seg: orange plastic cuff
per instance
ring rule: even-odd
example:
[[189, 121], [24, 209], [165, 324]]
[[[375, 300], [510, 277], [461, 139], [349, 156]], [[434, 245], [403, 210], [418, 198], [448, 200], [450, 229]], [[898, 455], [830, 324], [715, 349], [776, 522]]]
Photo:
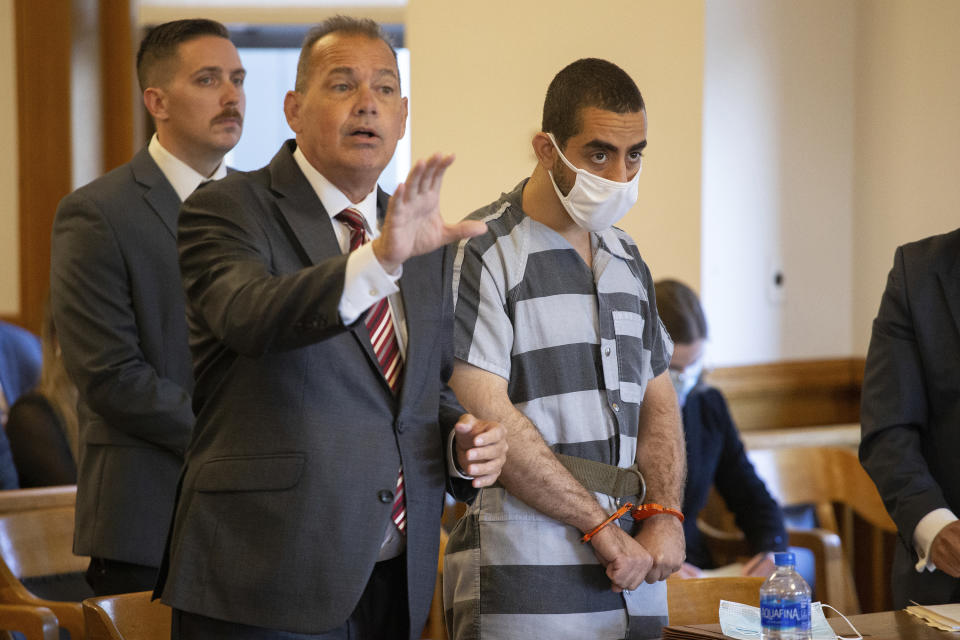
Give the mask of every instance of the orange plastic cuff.
[[656, 503], [649, 503], [636, 506], [631, 512], [631, 516], [636, 520], [643, 520], [652, 516], [662, 514], [667, 514], [672, 515], [679, 519], [681, 523], [685, 520], [684, 516], [679, 510], [662, 506]]
[[627, 502], [599, 525], [581, 537], [581, 543], [586, 543], [600, 531], [611, 522], [621, 517], [622, 516], [633, 507], [632, 503]]

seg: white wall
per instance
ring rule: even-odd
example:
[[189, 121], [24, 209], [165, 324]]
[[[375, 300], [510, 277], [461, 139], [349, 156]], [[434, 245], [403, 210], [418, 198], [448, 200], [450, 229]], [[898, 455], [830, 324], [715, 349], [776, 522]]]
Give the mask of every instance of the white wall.
[[914, 0], [907, 2], [878, 0], [858, 5], [857, 37], [858, 45], [857, 80], [855, 234], [853, 246], [856, 259], [854, 268], [853, 319], [856, 353], [866, 353], [872, 319], [876, 313], [896, 246], [926, 236], [947, 232], [960, 226], [960, 36], [960, 3], [953, 0]]
[[[706, 54], [704, 75], [702, 253], [702, 295], [711, 330], [710, 361], [719, 366], [792, 359], [847, 356], [852, 350], [851, 326], [853, 183], [854, 58], [855, 6], [853, 0], [711, 0], [706, 7]], [[783, 274], [783, 287], [772, 285], [775, 271]]]
[[19, 223], [16, 65], [14, 17], [14, 0], [0, 0], [0, 149], [4, 149], [0, 156], [0, 233], [0, 315], [17, 315], [20, 309], [19, 290]]

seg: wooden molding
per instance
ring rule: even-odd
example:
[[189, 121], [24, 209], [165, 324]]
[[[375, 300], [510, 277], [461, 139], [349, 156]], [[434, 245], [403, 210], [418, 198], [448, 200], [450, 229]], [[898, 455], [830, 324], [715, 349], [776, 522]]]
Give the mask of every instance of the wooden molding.
[[102, 130], [103, 172], [108, 171], [129, 161], [134, 152], [135, 108], [135, 98], [138, 94], [136, 79], [135, 61], [136, 51], [133, 41], [133, 28], [134, 20], [130, 0], [99, 0], [100, 57], [102, 86]]
[[854, 423], [859, 423], [859, 408], [864, 366], [864, 358], [843, 358], [841, 359], [789, 361], [767, 364], [717, 368], [707, 375], [707, 381], [722, 391], [727, 400], [735, 422], [741, 431]]
[[71, 3], [60, 0], [49, 4], [31, 0], [15, 0], [18, 128], [20, 260], [20, 315], [15, 321], [34, 332], [39, 332], [44, 301], [49, 282], [50, 234], [58, 201], [71, 190], [70, 66], [71, 54]]

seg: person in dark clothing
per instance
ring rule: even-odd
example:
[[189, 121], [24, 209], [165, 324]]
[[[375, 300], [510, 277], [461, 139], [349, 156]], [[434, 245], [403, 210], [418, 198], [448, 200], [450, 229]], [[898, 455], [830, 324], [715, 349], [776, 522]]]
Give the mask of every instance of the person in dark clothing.
[[744, 532], [753, 556], [744, 563], [741, 574], [751, 576], [768, 576], [773, 570], [772, 552], [786, 550], [787, 541], [783, 513], [758, 476], [748, 458], [724, 398], [720, 391], [706, 384], [703, 379], [703, 352], [708, 333], [705, 315], [697, 295], [686, 285], [674, 280], [661, 280], [655, 284], [656, 300], [661, 319], [675, 343], [669, 370], [681, 408], [686, 441], [688, 474], [683, 503], [686, 562], [677, 575], [681, 577], [699, 577], [704, 569], [715, 569], [715, 563], [697, 524], [698, 515], [707, 502], [711, 487], [715, 486], [729, 509], [733, 512], [737, 526]]

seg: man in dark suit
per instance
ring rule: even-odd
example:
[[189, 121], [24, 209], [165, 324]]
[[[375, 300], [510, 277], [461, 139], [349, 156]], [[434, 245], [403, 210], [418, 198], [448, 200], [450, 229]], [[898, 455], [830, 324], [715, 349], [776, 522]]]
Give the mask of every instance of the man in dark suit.
[[862, 438], [859, 457], [878, 489], [900, 533], [893, 566], [894, 607], [903, 609], [911, 599], [921, 604], [960, 602], [960, 522], [955, 514], [960, 513], [960, 292], [960, 229], [898, 247], [874, 325], [866, 363], [861, 410]]
[[223, 155], [240, 140], [244, 107], [244, 68], [224, 26], [208, 20], [182, 20], [158, 26], [145, 37], [136, 61], [144, 102], [156, 123], [157, 135], [131, 161], [65, 197], [58, 208], [52, 237], [51, 300], [65, 365], [79, 392], [80, 441], [75, 553], [92, 556], [87, 578], [98, 596], [153, 588], [171, 518], [178, 476], [195, 421], [191, 407], [192, 371], [176, 248], [176, 228], [180, 202], [203, 181], [224, 176]]
[[461, 491], [493, 483], [507, 452], [501, 426], [465, 415], [446, 383], [451, 371], [452, 306], [439, 249], [446, 243], [483, 232], [482, 222], [445, 225], [437, 207], [441, 180], [453, 157], [436, 156], [417, 164], [391, 199], [376, 186], [405, 128], [406, 99], [401, 97], [395, 53], [375, 22], [336, 16], [311, 31], [301, 51], [295, 90], [285, 96], [285, 114], [297, 140], [286, 142], [267, 167], [200, 188], [183, 206], [179, 230], [180, 257], [195, 362], [197, 426], [187, 457], [165, 566], [158, 589], [173, 610], [173, 638], [419, 638], [433, 593], [445, 486]]

